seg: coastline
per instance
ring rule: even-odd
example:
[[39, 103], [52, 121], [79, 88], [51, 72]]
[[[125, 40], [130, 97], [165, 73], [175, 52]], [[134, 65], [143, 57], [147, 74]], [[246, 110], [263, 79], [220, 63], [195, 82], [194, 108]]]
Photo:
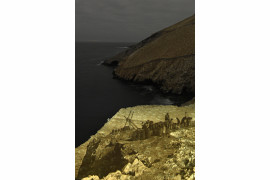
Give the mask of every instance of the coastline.
[[[76, 154], [75, 167], [76, 178], [87, 180], [88, 179], [97, 179], [101, 178], [110, 179], [115, 177], [125, 179], [151, 179], [154, 175], [160, 179], [195, 179], [195, 15], [160, 31], [140, 42], [119, 53], [111, 58], [99, 63], [113, 68], [113, 78], [118, 80], [131, 90], [138, 90], [145, 91], [136, 98], [143, 97], [147, 105], [137, 105], [132, 107], [120, 108], [116, 114], [111, 118], [93, 135], [84, 143], [75, 149]], [[155, 104], [165, 104], [151, 101], [157, 98], [159, 92], [165, 97], [174, 96], [176, 100], [176, 105], [152, 105]]]
[[[88, 140], [90, 136], [96, 133], [104, 124], [107, 118], [113, 116], [120, 108], [138, 105], [151, 105], [155, 104], [170, 105], [168, 104], [180, 105], [192, 98], [187, 97], [184, 95], [180, 95], [169, 93], [165, 93], [160, 90], [158, 86], [148, 82], [137, 83], [120, 79], [113, 79], [112, 76], [113, 68], [99, 65], [101, 61], [123, 50], [116, 47], [127, 45], [123, 43], [79, 43], [75, 45], [77, 54], [76, 57], [76, 99], [75, 103], [76, 111], [76, 130], [76, 138], [75, 147], [76, 147]], [[106, 111], [101, 111], [101, 109], [106, 109]], [[92, 52], [88, 50], [92, 48]], [[112, 104], [111, 102], [116, 102]]]

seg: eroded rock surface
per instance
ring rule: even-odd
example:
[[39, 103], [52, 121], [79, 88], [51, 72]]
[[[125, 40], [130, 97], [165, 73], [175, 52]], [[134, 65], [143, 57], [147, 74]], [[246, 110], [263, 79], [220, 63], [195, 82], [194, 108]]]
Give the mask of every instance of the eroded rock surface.
[[[90, 138], [87, 142], [88, 144], [82, 162], [76, 155], [76, 163], [81, 162], [76, 178], [85, 180], [96, 179], [121, 179], [125, 180], [142, 179], [195, 179], [195, 149], [194, 104], [182, 107], [172, 106], [137, 106], [129, 108], [123, 108], [105, 124], [103, 128], [95, 135]], [[124, 127], [125, 123], [125, 118], [122, 117], [128, 114], [131, 110], [134, 111], [133, 121], [140, 129], [143, 122], [147, 120], [152, 120], [156, 123], [164, 121], [164, 117], [167, 111], [174, 122], [176, 117], [181, 118], [185, 117], [185, 111], [192, 118], [193, 122], [189, 127], [182, 127], [172, 130], [169, 135], [163, 136], [153, 136], [146, 138], [143, 140], [131, 140], [131, 134], [136, 130], [131, 128], [124, 131], [118, 131], [112, 134], [112, 130]], [[75, 150], [78, 151], [82, 152], [82, 148]]]

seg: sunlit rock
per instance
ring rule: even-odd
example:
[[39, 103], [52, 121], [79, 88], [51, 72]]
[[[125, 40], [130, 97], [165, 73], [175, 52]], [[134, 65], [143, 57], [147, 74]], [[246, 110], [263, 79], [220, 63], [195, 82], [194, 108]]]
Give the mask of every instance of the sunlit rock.
[[[193, 103], [187, 106], [174, 106], [170, 105], [164, 106], [138, 106], [120, 109], [98, 132], [87, 141], [87, 145], [84, 144], [76, 149], [76, 157], [77, 179], [88, 178], [95, 175], [101, 179], [153, 179], [154, 176], [157, 179], [191, 179], [195, 177], [195, 128], [193, 123], [188, 126], [173, 126], [177, 122], [176, 118], [182, 119], [183, 117], [188, 116], [195, 120], [194, 111], [195, 107]], [[162, 124], [167, 126], [168, 134], [156, 134], [152, 133], [143, 139], [132, 139], [134, 132], [147, 131], [152, 128], [153, 132]], [[138, 129], [134, 128], [125, 128], [126, 118], [131, 111], [135, 111], [131, 120]], [[168, 112], [171, 121], [166, 122], [165, 116]]]

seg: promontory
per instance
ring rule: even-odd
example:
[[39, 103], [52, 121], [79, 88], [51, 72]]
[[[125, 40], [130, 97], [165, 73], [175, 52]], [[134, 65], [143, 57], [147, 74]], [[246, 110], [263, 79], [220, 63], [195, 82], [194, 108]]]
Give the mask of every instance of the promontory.
[[195, 94], [195, 15], [187, 18], [182, 21], [155, 33], [137, 44], [134, 45], [125, 51], [105, 61], [104, 64], [116, 66], [114, 70], [114, 75], [118, 78], [135, 82], [149, 82], [159, 86], [162, 91], [168, 93], [168, 92], [177, 94], [188, 93]]

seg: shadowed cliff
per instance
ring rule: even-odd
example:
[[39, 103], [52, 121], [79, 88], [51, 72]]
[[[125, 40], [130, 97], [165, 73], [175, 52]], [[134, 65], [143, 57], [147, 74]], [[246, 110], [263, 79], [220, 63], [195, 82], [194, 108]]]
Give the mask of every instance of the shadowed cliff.
[[159, 86], [163, 92], [169, 92], [179, 94], [186, 93], [195, 94], [195, 15], [194, 15], [176, 24], [162, 30], [154, 34], [148, 38], [137, 44], [132, 46], [127, 50], [104, 62], [105, 65], [116, 65], [114, 72], [115, 77], [136, 82], [151, 82]]

